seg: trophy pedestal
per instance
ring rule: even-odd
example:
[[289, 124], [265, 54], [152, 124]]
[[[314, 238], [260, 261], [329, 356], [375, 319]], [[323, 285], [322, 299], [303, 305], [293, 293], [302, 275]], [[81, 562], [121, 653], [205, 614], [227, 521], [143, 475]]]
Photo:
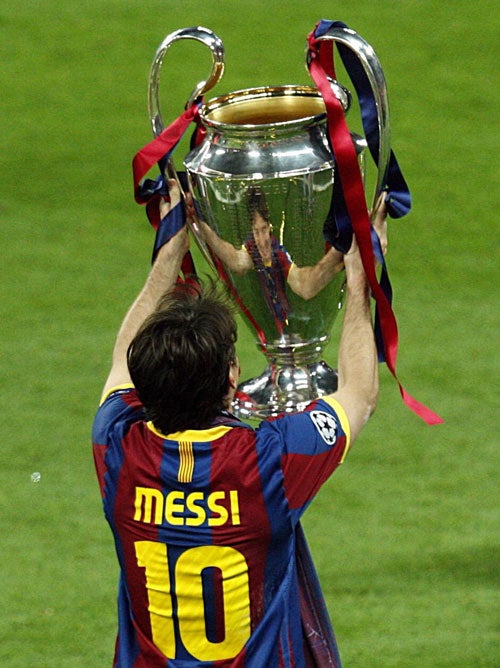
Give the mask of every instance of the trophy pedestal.
[[235, 414], [242, 419], [255, 419], [259, 420], [283, 413], [289, 413], [303, 410], [312, 400], [333, 392], [337, 389], [338, 373], [323, 361], [319, 361], [314, 363], [301, 366], [297, 366], [290, 364], [279, 366], [272, 364], [268, 365], [262, 374], [239, 385], [233, 402], [232, 409]]

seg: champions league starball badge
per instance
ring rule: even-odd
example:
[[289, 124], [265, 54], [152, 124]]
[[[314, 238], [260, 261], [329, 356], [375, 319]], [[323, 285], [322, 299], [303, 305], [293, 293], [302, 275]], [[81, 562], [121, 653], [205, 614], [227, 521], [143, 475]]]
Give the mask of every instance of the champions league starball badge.
[[334, 417], [330, 414], [323, 411], [313, 410], [308, 413], [313, 423], [324, 441], [327, 445], [332, 446], [337, 442], [337, 430], [338, 426]]

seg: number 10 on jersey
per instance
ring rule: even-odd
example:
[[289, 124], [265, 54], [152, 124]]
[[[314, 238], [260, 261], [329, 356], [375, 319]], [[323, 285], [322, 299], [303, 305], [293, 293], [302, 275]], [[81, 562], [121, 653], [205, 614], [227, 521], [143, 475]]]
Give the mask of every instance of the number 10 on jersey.
[[[167, 658], [176, 658], [176, 645], [173, 615], [173, 595], [177, 603], [177, 614], [180, 636], [186, 649], [192, 656], [201, 661], [213, 661], [233, 658], [239, 653], [250, 636], [250, 609], [248, 567], [244, 556], [235, 548], [213, 545], [201, 546], [189, 549], [182, 553], [176, 562], [173, 583], [169, 573], [167, 544], [150, 541], [136, 541], [135, 550], [138, 565], [145, 569], [152, 634], [154, 643]], [[203, 571], [218, 568], [222, 575], [222, 593], [225, 633], [224, 639], [219, 642], [212, 642], [207, 636], [206, 613], [203, 592]]]

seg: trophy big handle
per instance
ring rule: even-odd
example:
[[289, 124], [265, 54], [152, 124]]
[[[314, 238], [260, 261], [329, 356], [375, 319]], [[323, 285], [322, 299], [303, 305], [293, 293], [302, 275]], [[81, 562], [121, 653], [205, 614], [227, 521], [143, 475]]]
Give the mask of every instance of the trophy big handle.
[[337, 25], [333, 25], [322, 35], [317, 39], [322, 40], [331, 40], [344, 45], [354, 52], [361, 63], [369, 81], [373, 93], [377, 111], [377, 117], [379, 140], [379, 145], [377, 165], [378, 171], [372, 207], [374, 211], [379, 196], [385, 185], [391, 150], [391, 145], [389, 118], [389, 111], [386, 82], [381, 65], [372, 47], [360, 36], [354, 31], [349, 28]]
[[199, 26], [178, 30], [168, 35], [159, 46], [154, 57], [150, 70], [148, 93], [148, 100], [149, 114], [153, 132], [156, 137], [165, 129], [161, 113], [159, 99], [159, 93], [160, 71], [166, 52], [173, 43], [182, 39], [193, 39], [202, 43], [210, 49], [212, 56], [212, 68], [208, 79], [199, 82], [191, 94], [186, 104], [186, 108], [190, 107], [196, 99], [215, 86], [222, 77], [224, 69], [224, 49], [222, 41], [213, 32], [206, 28]]

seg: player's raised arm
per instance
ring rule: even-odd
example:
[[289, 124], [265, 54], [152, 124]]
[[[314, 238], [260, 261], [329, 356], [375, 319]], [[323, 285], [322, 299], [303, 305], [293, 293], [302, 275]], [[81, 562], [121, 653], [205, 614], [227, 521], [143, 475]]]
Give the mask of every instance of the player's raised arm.
[[[112, 367], [103, 390], [104, 394], [114, 387], [127, 384], [131, 382], [127, 364], [127, 350], [129, 345], [143, 322], [155, 309], [159, 300], [166, 291], [173, 287], [179, 274], [183, 257], [189, 248], [189, 241], [185, 225], [181, 230], [174, 235], [167, 243], [160, 248], [152, 268], [143, 288], [133, 303], [123, 321], [118, 333], [114, 348], [113, 355]], [[180, 200], [180, 195], [178, 187], [175, 181], [169, 181], [170, 197], [170, 203], [164, 202], [161, 206], [162, 219]]]
[[[379, 380], [378, 373], [378, 360], [372, 323], [368, 282], [365, 274], [356, 240], [354, 238], [351, 248], [344, 258], [347, 283], [347, 303], [338, 355], [338, 389], [332, 396], [341, 404], [349, 421], [352, 442], [375, 409], [378, 401]], [[385, 191], [380, 196], [371, 214], [372, 224], [379, 237], [383, 253], [387, 251], [387, 237]]]
[[355, 439], [361, 429], [375, 409], [378, 398], [378, 361], [372, 323], [369, 296], [369, 289], [356, 241], [354, 241], [350, 251], [344, 258], [347, 282], [347, 303], [339, 349], [338, 366], [338, 389], [333, 396], [342, 406], [347, 416], [350, 425], [351, 441]]

